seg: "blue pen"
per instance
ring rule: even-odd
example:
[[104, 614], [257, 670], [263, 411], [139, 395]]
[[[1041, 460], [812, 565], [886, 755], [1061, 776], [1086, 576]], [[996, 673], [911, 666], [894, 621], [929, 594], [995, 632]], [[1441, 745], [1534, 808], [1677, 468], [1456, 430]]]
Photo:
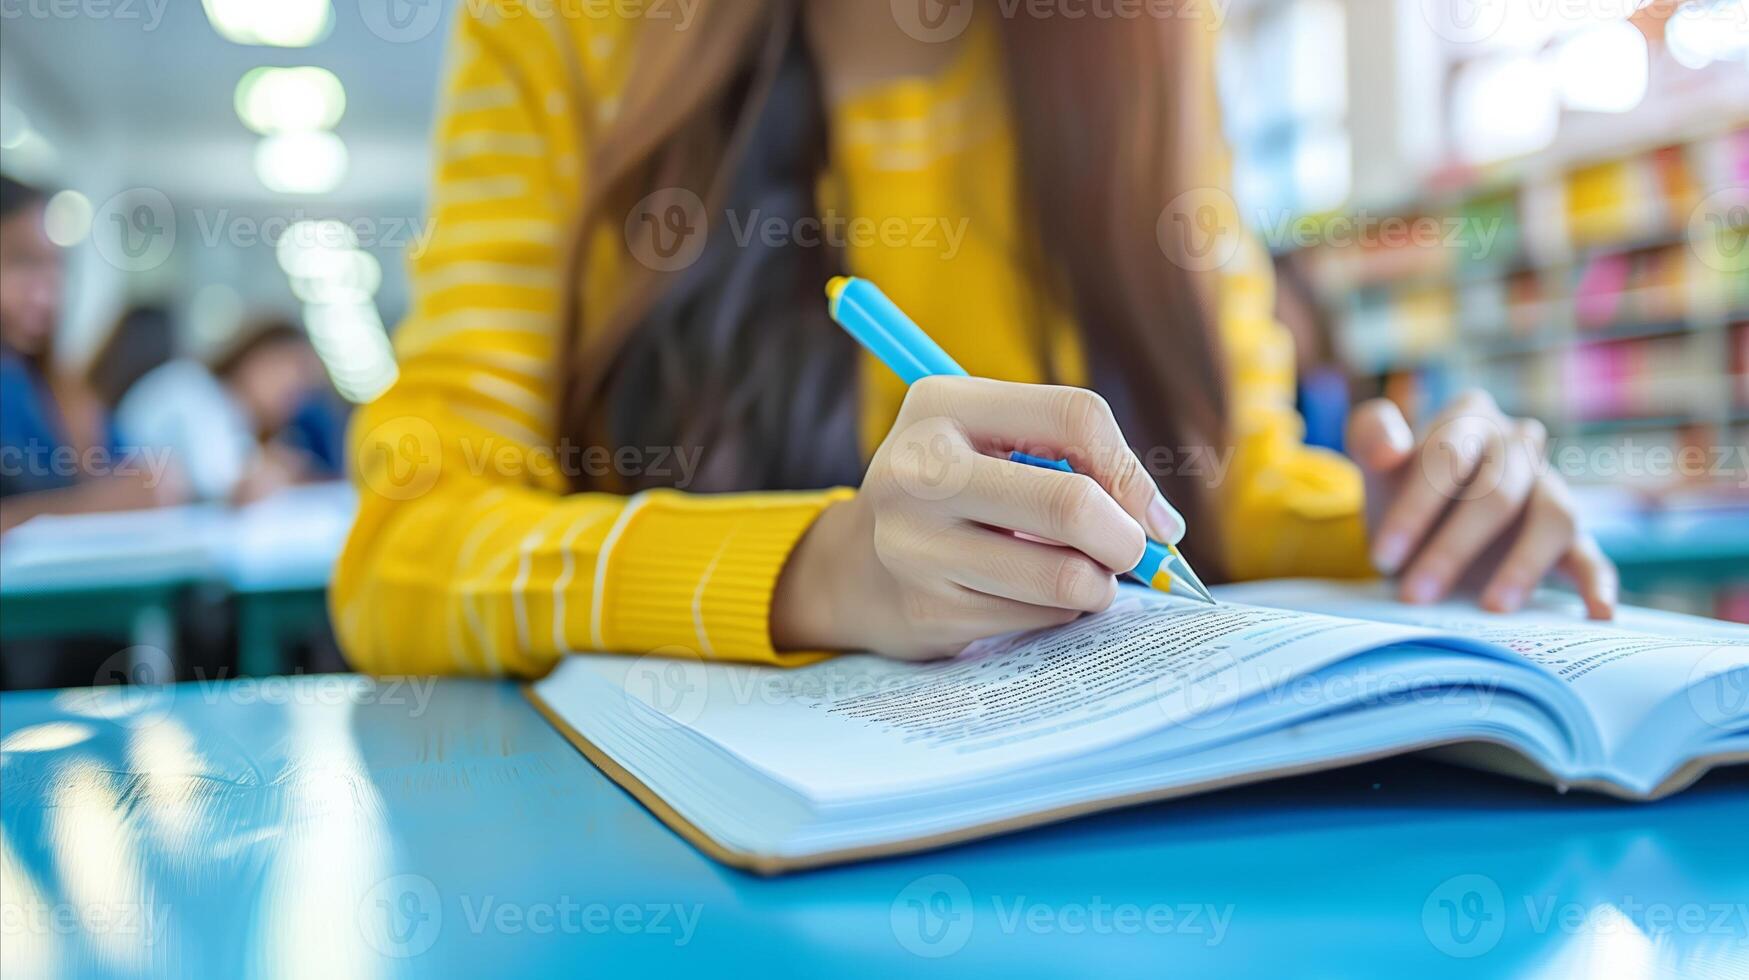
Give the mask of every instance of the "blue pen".
[[[855, 277], [834, 277], [827, 286], [830, 314], [848, 333], [897, 374], [908, 386], [925, 377], [940, 375], [964, 376], [968, 373], [872, 283]], [[1141, 563], [1127, 574], [1160, 591], [1188, 593], [1212, 605], [1216, 601], [1174, 545], [1149, 540]], [[1010, 454], [1010, 460], [1027, 465], [1074, 472], [1067, 460], [1051, 460], [1017, 452]]]

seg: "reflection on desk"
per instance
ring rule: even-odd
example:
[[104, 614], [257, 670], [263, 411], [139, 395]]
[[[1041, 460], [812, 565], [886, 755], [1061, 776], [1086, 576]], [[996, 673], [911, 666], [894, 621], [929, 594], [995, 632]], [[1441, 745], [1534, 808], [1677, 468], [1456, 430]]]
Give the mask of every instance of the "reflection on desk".
[[1679, 797], [1634, 806], [1407, 759], [1133, 809], [924, 855], [765, 881], [723, 868], [694, 851], [584, 761], [507, 683], [308, 676], [178, 686], [12, 694], [0, 698], [0, 878], [6, 902], [6, 976], [236, 976], [263, 971], [342, 977], [617, 974], [686, 957], [693, 967], [756, 976], [1098, 976], [1117, 971], [1177, 976], [1742, 976], [1749, 973], [1749, 848], [1742, 847], [1749, 770], [1721, 770]]

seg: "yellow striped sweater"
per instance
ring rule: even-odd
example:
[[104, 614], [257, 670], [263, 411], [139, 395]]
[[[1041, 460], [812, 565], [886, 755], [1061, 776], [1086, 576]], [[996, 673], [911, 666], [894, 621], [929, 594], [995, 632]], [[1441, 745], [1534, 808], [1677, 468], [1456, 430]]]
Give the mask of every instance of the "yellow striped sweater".
[[[336, 569], [331, 601], [337, 632], [355, 666], [372, 672], [540, 675], [567, 651], [606, 650], [793, 664], [818, 655], [774, 651], [768, 625], [772, 591], [790, 551], [821, 509], [853, 490], [710, 495], [658, 490], [638, 495], [568, 494], [564, 466], [668, 466], [681, 477], [686, 459], [640, 447], [556, 448], [553, 408], [565, 242], [575, 216], [589, 149], [579, 134], [613, 119], [632, 49], [631, 23], [587, 16], [553, 21], [505, 0], [459, 8], [435, 139], [429, 247], [411, 259], [414, 305], [394, 337], [402, 373], [395, 387], [356, 416], [351, 439], [362, 509]], [[976, 375], [1035, 382], [1043, 372], [1022, 328], [1038, 303], [1015, 263], [1014, 152], [992, 39], [975, 31], [942, 75], [887, 84], [832, 108], [831, 214], [845, 221], [848, 268], [881, 284]], [[1292, 399], [1292, 345], [1272, 316], [1272, 283], [1261, 251], [1248, 244], [1219, 269], [1220, 329], [1231, 376], [1233, 456], [1200, 461], [1219, 483], [1230, 570], [1239, 577], [1362, 573], [1366, 569], [1359, 475], [1341, 458], [1302, 446]], [[870, 360], [863, 365], [861, 418], [865, 453], [878, 445], [904, 397], [900, 381]], [[616, 250], [601, 248], [587, 273], [585, 300], [592, 310], [607, 309], [614, 299]], [[1078, 377], [1082, 363], [1071, 326], [1058, 315], [1051, 326], [1059, 367]], [[858, 216], [923, 216], [900, 229]]]

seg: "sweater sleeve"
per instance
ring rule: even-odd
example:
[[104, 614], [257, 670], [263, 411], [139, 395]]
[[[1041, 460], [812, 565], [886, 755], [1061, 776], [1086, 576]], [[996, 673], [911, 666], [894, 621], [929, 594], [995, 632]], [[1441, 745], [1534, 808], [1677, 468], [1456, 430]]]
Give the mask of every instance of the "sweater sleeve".
[[384, 396], [357, 412], [349, 438], [361, 509], [336, 569], [330, 602], [337, 633], [353, 665], [366, 672], [541, 675], [568, 651], [601, 650], [778, 663], [802, 663], [819, 655], [778, 653], [769, 640], [769, 609], [777, 577], [796, 543], [822, 509], [850, 491], [713, 496], [658, 490], [633, 496], [565, 492], [567, 467], [664, 466], [684, 477], [685, 450], [643, 450], [630, 462], [607, 447], [558, 447], [552, 402], [560, 334], [560, 278], [586, 157], [576, 113], [612, 111], [610, 100], [583, 107], [567, 66], [582, 58], [591, 80], [610, 92], [624, 25], [503, 14], [459, 10], [436, 134], [426, 241], [410, 261], [411, 313], [395, 333], [400, 378]]

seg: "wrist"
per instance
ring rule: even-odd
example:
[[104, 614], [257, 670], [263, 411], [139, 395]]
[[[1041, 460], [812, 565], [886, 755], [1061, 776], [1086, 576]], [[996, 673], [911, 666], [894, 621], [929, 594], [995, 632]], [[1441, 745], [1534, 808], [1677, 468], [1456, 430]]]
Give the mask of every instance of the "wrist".
[[855, 498], [835, 502], [824, 508], [798, 542], [781, 572], [774, 590], [770, 618], [771, 639], [774, 649], [785, 652], [853, 649], [858, 646], [845, 596], [855, 576], [847, 571], [855, 562], [855, 530], [861, 509]]

